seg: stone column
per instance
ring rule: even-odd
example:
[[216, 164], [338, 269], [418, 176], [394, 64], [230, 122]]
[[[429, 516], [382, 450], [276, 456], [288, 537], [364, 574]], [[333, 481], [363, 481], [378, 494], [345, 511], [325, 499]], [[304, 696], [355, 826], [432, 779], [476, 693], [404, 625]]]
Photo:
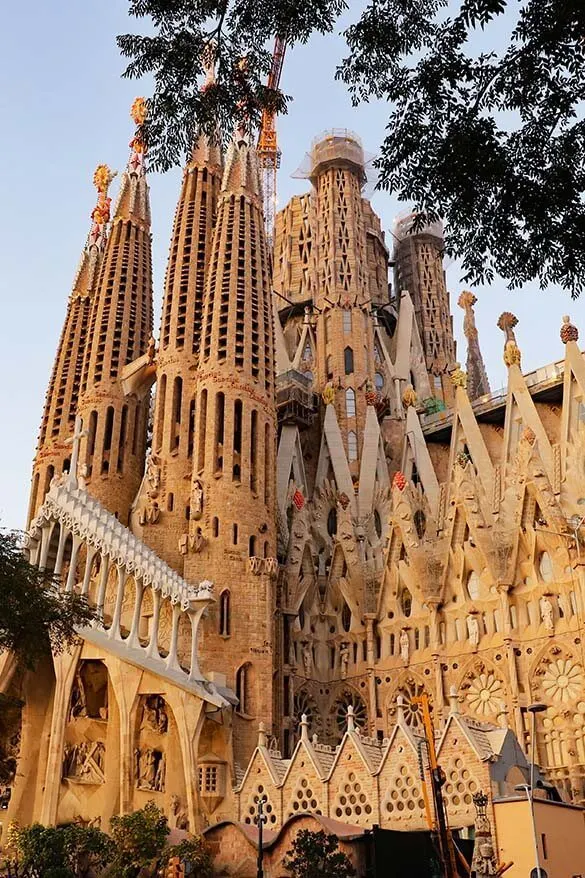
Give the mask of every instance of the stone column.
[[53, 657], [56, 681], [54, 694], [51, 727], [40, 821], [44, 825], [51, 826], [56, 824], [61, 782], [64, 736], [71, 690], [76, 668], [80, 657], [82, 645], [78, 644], [71, 652], [64, 652]]
[[118, 707], [120, 738], [119, 742], [120, 750], [119, 768], [120, 772], [119, 782], [120, 786], [120, 814], [131, 813], [133, 807], [133, 773], [134, 759], [133, 755], [135, 710], [138, 689], [143, 671], [113, 656], [109, 656], [105, 661]]

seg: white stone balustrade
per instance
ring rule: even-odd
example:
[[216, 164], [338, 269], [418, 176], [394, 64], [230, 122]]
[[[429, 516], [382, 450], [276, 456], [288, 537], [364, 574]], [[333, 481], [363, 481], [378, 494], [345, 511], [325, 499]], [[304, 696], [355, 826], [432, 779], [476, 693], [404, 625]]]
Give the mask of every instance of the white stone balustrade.
[[[66, 475], [52, 482], [51, 488], [27, 535], [26, 546], [31, 562], [62, 577], [61, 587], [68, 592], [80, 591], [97, 611], [98, 617], [91, 627], [80, 629], [79, 633], [85, 639], [137, 665], [168, 679], [217, 706], [228, 706], [230, 694], [204, 678], [198, 663], [198, 629], [204, 611], [214, 599], [212, 582], [206, 580], [195, 586], [189, 584], [140, 541], [98, 502]], [[189, 618], [191, 643], [188, 669], [179, 660], [180, 623], [185, 614]], [[152, 595], [152, 605], [145, 620], [144, 601], [148, 588]], [[170, 632], [162, 632], [162, 619], [170, 616]], [[84, 571], [79, 570], [80, 551], [85, 546]], [[141, 636], [141, 626], [147, 620], [149, 624], [148, 638]], [[169, 640], [165, 655], [161, 655], [161, 640]], [[121, 624], [125, 613], [128, 625]], [[129, 603], [132, 607], [131, 614], [126, 611]], [[67, 563], [67, 574], [62, 575]]]

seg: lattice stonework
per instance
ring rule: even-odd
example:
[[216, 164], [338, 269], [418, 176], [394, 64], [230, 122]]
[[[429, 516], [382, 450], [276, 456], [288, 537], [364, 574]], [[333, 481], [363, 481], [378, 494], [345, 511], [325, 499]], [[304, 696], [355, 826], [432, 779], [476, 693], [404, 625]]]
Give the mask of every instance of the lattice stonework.
[[443, 765], [446, 777], [446, 781], [443, 788], [443, 794], [446, 800], [449, 813], [454, 815], [463, 812], [472, 814], [473, 810], [472, 796], [480, 790], [480, 784], [468, 766], [468, 761], [461, 758], [455, 758]]
[[306, 778], [302, 776], [299, 780], [292, 794], [288, 809], [287, 818], [303, 812], [310, 812], [320, 814], [322, 813], [319, 797], [310, 781]]
[[258, 801], [262, 796], [267, 800], [264, 806], [263, 811], [267, 818], [267, 827], [274, 826], [277, 822], [277, 816], [270, 798], [262, 784], [259, 784], [254, 792], [249, 798], [247, 804], [243, 810], [242, 815], [243, 822], [248, 824], [255, 825], [255, 821], [258, 811]]
[[421, 819], [424, 814], [424, 802], [421, 781], [407, 765], [402, 765], [398, 774], [388, 786], [382, 801], [382, 819], [397, 821], [408, 821], [414, 818]]
[[371, 824], [373, 809], [366, 791], [355, 772], [349, 772], [341, 783], [333, 805], [331, 816], [348, 823], [363, 824]]

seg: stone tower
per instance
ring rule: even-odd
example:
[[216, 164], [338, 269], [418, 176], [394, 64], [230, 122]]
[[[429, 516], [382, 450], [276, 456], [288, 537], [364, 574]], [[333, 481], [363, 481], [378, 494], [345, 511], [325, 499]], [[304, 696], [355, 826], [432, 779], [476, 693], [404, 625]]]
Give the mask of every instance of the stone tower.
[[[111, 228], [104, 252], [98, 285], [92, 305], [78, 412], [88, 433], [81, 451], [89, 492], [124, 523], [128, 522], [130, 510], [143, 476], [149, 403], [148, 395], [125, 394], [121, 382], [124, 367], [147, 352], [152, 332], [152, 277], [149, 197], [143, 162], [143, 145], [138, 134], [131, 143], [131, 155], [122, 179]], [[133, 104], [133, 117], [138, 126], [143, 118], [140, 98]]]
[[179, 543], [187, 528], [195, 432], [195, 399], [205, 283], [208, 268], [221, 176], [222, 157], [219, 148], [200, 138], [185, 170], [176, 211], [166, 276], [157, 364], [157, 385], [150, 471], [157, 467], [160, 474], [160, 514], [151, 515], [147, 494], [153, 487], [146, 482], [142, 487], [136, 508], [139, 516], [133, 527], [154, 550], [177, 570], [182, 573], [183, 561]]
[[423, 345], [427, 369], [430, 377], [433, 396], [449, 403], [453, 397], [448, 374], [456, 359], [456, 350], [448, 294], [443, 266], [444, 237], [441, 223], [435, 222], [413, 232], [414, 215], [410, 214], [395, 221], [394, 236], [395, 241], [394, 252], [396, 289], [408, 289], [413, 301], [419, 331]]
[[219, 587], [217, 612], [209, 616], [203, 634], [202, 665], [226, 675], [228, 685], [235, 689], [240, 701], [236, 756], [249, 752], [255, 740], [255, 730], [239, 718], [253, 716], [272, 722], [272, 640], [276, 538], [275, 494], [276, 420], [274, 397], [274, 351], [269, 262], [262, 211], [261, 185], [255, 152], [240, 133], [228, 149], [219, 199], [204, 300], [195, 410], [195, 431], [189, 520], [181, 548], [185, 553], [185, 576], [190, 582], [207, 574]]
[[94, 184], [98, 191], [98, 201], [92, 212], [92, 225], [73, 284], [67, 307], [66, 315], [46, 396], [37, 450], [33, 466], [33, 479], [28, 516], [29, 524], [42, 504], [53, 476], [69, 468], [71, 453], [70, 438], [74, 427], [87, 342], [88, 325], [106, 239], [106, 231], [110, 216], [110, 199], [107, 194], [112, 175], [106, 165], [99, 165], [94, 175]]

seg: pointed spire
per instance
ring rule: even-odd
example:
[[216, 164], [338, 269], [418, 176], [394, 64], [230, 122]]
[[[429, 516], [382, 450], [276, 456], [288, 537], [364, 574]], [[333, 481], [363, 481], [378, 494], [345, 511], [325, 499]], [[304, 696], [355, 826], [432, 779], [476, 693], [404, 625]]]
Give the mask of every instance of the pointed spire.
[[308, 718], [306, 714], [302, 714], [300, 725], [301, 736], [301, 740], [306, 742], [310, 739], [308, 733], [309, 725]]
[[86, 356], [91, 309], [102, 263], [110, 210], [110, 200], [107, 195], [109, 185], [114, 175], [106, 165], [99, 165], [93, 175], [93, 181], [98, 193], [97, 203], [91, 214], [92, 226], [77, 269], [74, 278], [62, 332], [46, 396], [37, 451], [33, 467], [33, 480], [28, 517], [29, 524], [43, 502], [53, 475], [69, 469], [70, 445], [67, 441], [74, 429], [74, 423], [81, 389], [83, 364]]
[[[87, 486], [89, 491], [125, 524], [143, 474], [146, 439], [148, 396], [140, 399], [134, 394], [125, 397], [120, 381], [123, 366], [147, 353], [152, 331], [152, 265], [148, 192], [143, 163], [144, 149], [140, 128], [144, 121], [145, 101], [137, 98], [132, 107], [132, 117], [138, 128], [131, 144], [131, 160], [123, 174], [112, 225], [103, 249], [102, 266], [87, 328], [88, 340], [84, 363], [78, 412], [90, 433], [82, 446], [83, 463], [87, 466]], [[104, 165], [97, 177], [102, 195], [108, 175]], [[96, 219], [106, 219], [100, 212]]]
[[400, 694], [396, 698], [397, 712], [397, 723], [403, 724], [405, 720], [404, 701], [404, 697]]
[[481, 396], [490, 393], [490, 388], [488, 379], [480, 348], [478, 335], [473, 308], [477, 301], [476, 295], [469, 291], [463, 291], [459, 297], [458, 304], [465, 312], [463, 327], [464, 333], [467, 340], [467, 352], [468, 394], [471, 401]]
[[258, 747], [266, 748], [267, 744], [267, 736], [265, 722], [260, 722], [258, 729]]
[[458, 695], [456, 686], [452, 685], [449, 691], [449, 695], [450, 715], [458, 715], [459, 713]]
[[252, 200], [262, 211], [262, 187], [259, 167], [255, 149], [249, 145], [243, 129], [239, 126], [227, 151], [224, 174], [221, 189], [222, 195], [236, 194], [245, 196]]

